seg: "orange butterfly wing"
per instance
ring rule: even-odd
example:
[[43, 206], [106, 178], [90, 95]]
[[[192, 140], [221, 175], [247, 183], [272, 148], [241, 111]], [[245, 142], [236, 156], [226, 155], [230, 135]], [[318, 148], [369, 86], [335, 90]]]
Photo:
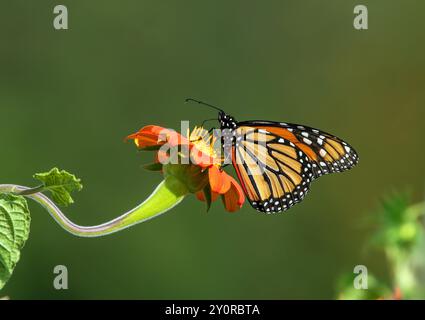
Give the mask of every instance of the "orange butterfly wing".
[[252, 206], [259, 211], [269, 213], [285, 211], [297, 203], [303, 200], [309, 190], [311, 182], [316, 178], [324, 174], [343, 171], [352, 168], [358, 161], [358, 156], [352, 147], [340, 139], [327, 133], [309, 127], [291, 124], [261, 121], [240, 122], [234, 132], [234, 144], [232, 150], [232, 162], [242, 186]]

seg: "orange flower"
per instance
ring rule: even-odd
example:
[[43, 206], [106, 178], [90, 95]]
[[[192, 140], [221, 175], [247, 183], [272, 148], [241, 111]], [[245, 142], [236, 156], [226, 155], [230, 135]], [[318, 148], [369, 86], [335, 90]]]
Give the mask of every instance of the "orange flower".
[[126, 137], [126, 140], [134, 140], [136, 146], [142, 149], [152, 147], [159, 147], [167, 143], [171, 146], [175, 146], [179, 144], [186, 144], [189, 142], [184, 137], [172, 130], [168, 129], [158, 126], [153, 125], [149, 125], [144, 127], [137, 132]]
[[[216, 154], [214, 147], [215, 140], [204, 128], [196, 128], [185, 137], [172, 130], [157, 126], [150, 125], [144, 127], [137, 132], [128, 136], [126, 140], [133, 140], [138, 148], [144, 150], [160, 149], [156, 154], [156, 164], [165, 164], [170, 158], [170, 154], [160, 147], [178, 147], [178, 159], [190, 158], [186, 162], [201, 169], [201, 176], [196, 175], [197, 180], [206, 177], [206, 184], [195, 184], [203, 187], [193, 190], [199, 200], [205, 201], [205, 192], [211, 192], [210, 199], [214, 201], [221, 195], [222, 200], [227, 211], [232, 212], [239, 210], [243, 204], [245, 198], [243, 190], [236, 180], [221, 169], [222, 160]], [[187, 176], [187, 170], [182, 179], [192, 179], [196, 176]], [[184, 153], [182, 147], [186, 147], [187, 154]]]
[[[222, 199], [225, 207], [227, 211], [232, 212], [239, 210], [243, 204], [245, 200], [244, 192], [236, 180], [225, 172], [213, 165], [208, 170], [209, 181], [211, 192], [211, 200], [214, 201], [218, 198], [219, 195], [222, 195]], [[197, 198], [202, 201], [205, 201], [205, 196], [204, 191], [198, 191], [196, 194]]]

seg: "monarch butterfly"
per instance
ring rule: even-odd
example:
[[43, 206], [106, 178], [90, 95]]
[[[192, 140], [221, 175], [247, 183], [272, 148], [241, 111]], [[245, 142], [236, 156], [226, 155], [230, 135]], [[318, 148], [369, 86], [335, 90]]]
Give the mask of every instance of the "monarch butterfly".
[[231, 160], [244, 191], [252, 207], [261, 212], [272, 213], [285, 211], [303, 200], [309, 191], [311, 182], [323, 175], [336, 172], [340, 172], [353, 168], [358, 162], [359, 158], [354, 148], [340, 138], [320, 130], [303, 125], [270, 121], [260, 121], [256, 120], [239, 122], [233, 117], [227, 114], [221, 109], [209, 104], [188, 97], [187, 101], [193, 101], [213, 108], [218, 110], [218, 119], [223, 135], [223, 149], [230, 150]]

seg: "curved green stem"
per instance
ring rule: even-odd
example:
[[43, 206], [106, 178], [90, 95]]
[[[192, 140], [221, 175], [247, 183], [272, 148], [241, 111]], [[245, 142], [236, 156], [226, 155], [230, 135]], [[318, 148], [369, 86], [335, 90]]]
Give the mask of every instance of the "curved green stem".
[[[142, 203], [133, 209], [110, 221], [100, 225], [92, 226], [81, 226], [76, 224], [69, 220], [53, 201], [49, 199], [46, 195], [39, 193], [27, 194], [25, 196], [34, 200], [44, 207], [57, 222], [61, 226], [67, 231], [77, 236], [84, 237], [97, 237], [107, 235], [124, 229], [146, 221], [168, 211], [180, 202], [188, 192], [187, 187], [174, 177], [169, 176], [159, 184], [152, 194]], [[9, 192], [19, 194], [25, 194], [25, 190], [32, 190], [28, 187], [10, 184], [0, 185], [0, 193], [5, 193]]]
[[23, 196], [32, 194], [42, 192], [44, 189], [44, 185], [42, 185], [32, 188], [27, 188], [27, 189], [16, 192], [17, 195], [21, 195]]

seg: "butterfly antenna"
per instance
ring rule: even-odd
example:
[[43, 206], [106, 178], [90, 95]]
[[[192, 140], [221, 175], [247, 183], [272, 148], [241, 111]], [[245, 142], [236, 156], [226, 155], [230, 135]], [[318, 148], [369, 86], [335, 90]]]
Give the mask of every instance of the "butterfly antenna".
[[185, 102], [189, 102], [190, 101], [210, 107], [217, 110], [221, 112], [225, 112], [223, 110], [217, 107], [207, 103], [191, 98], [187, 98], [186, 100], [185, 98]]
[[212, 119], [208, 119], [204, 120], [201, 124], [201, 127], [203, 127], [205, 123], [209, 121], [214, 121], [212, 120], [216, 121], [218, 119], [216, 118], [210, 118]]

